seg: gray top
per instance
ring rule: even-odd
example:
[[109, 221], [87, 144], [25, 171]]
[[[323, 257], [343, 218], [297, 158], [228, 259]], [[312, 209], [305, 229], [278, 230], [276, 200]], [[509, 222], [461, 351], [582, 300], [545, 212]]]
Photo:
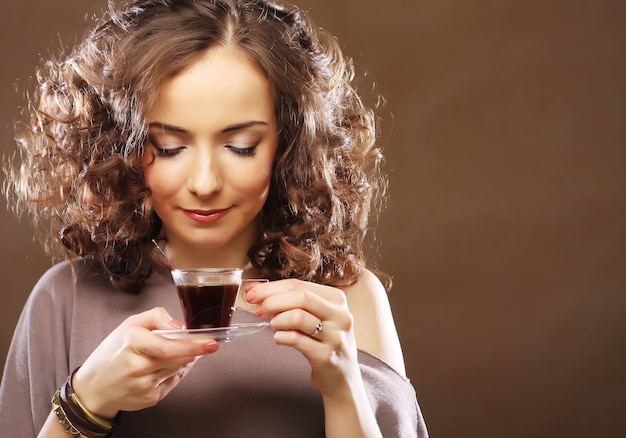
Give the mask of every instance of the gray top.
[[[149, 437], [210, 436], [225, 438], [232, 437], [324, 437], [324, 413], [320, 394], [310, 381], [310, 368], [303, 356], [296, 350], [274, 344], [271, 329], [267, 328], [259, 332], [221, 345], [219, 351], [200, 359], [191, 371], [171, 393], [155, 407], [136, 412], [124, 412], [114, 438], [145, 436]], [[100, 272], [77, 259], [75, 279], [68, 261], [53, 267], [39, 280], [26, 304], [15, 331], [0, 388], [0, 430], [3, 436], [31, 438], [37, 435], [51, 409], [50, 401], [54, 393], [63, 383], [71, 370], [80, 365], [103, 339], [128, 316], [159, 306], [164, 306], [173, 317], [182, 320], [177, 294], [168, 272], [156, 271], [147, 281], [141, 294], [131, 295], [116, 291]], [[358, 357], [369, 399], [385, 437], [428, 437], [412, 384], [379, 359], [359, 350]], [[235, 312], [234, 323], [257, 321], [256, 315], [240, 310]]]

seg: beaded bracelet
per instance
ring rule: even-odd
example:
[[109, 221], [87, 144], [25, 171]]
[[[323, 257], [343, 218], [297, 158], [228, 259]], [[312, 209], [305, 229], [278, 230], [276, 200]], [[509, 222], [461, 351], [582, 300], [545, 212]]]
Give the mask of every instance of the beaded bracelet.
[[113, 421], [107, 420], [99, 417], [88, 410], [73, 392], [72, 381], [76, 371], [81, 367], [78, 367], [71, 373], [66, 381], [62, 386], [55, 394], [52, 400], [52, 407], [60, 422], [71, 435], [78, 438], [103, 438], [110, 437], [116, 424], [119, 420], [119, 412]]

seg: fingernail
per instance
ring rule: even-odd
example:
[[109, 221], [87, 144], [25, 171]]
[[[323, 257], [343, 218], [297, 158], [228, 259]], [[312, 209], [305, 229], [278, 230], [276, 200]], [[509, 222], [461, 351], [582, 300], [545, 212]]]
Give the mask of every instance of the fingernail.
[[171, 318], [169, 322], [170, 324], [171, 325], [177, 329], [182, 329], [183, 325], [183, 323], [173, 318]]
[[206, 353], [214, 352], [218, 350], [219, 346], [217, 342], [213, 341], [214, 342], [210, 342], [204, 345], [204, 349]]
[[255, 292], [247, 290], [245, 296], [245, 298], [246, 302], [251, 303], [252, 303], [256, 295]]

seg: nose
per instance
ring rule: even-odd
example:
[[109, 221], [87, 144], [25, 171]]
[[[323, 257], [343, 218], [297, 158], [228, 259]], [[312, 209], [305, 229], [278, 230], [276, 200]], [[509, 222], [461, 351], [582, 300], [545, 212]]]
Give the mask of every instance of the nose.
[[190, 191], [200, 198], [204, 199], [208, 198], [221, 189], [222, 183], [221, 167], [217, 158], [210, 148], [202, 148], [197, 151], [190, 166], [188, 180], [188, 186]]

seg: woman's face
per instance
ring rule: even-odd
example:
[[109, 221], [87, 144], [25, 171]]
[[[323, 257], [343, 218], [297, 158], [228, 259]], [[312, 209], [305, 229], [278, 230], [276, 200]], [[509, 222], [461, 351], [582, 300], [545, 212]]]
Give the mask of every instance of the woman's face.
[[149, 135], [142, 162], [146, 183], [151, 192], [150, 198], [154, 209], [161, 219], [168, 247], [176, 257], [191, 253], [206, 255], [219, 253], [223, 262], [240, 260], [258, 236], [259, 228], [257, 217], [267, 197], [278, 139], [278, 131], [272, 87], [259, 68], [240, 51], [232, 47], [211, 48], [179, 74], [163, 85], [154, 108], [148, 113]]

